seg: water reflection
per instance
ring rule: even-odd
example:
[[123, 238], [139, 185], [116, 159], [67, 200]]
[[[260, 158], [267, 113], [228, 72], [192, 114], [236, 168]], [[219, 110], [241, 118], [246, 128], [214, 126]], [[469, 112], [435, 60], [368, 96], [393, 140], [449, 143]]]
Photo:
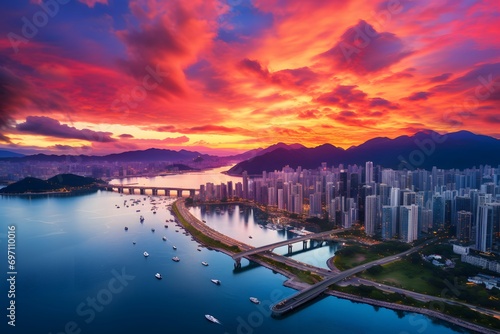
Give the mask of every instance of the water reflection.
[[[217, 231], [255, 247], [262, 246], [285, 240], [291, 240], [300, 236], [295, 231], [294, 226], [274, 224], [271, 222], [267, 213], [254, 207], [238, 204], [223, 204], [219, 205], [203, 205], [191, 208], [190, 210], [193, 215], [204, 222], [209, 226]], [[288, 250], [288, 246], [277, 247], [274, 252], [278, 254], [288, 256], [299, 261], [322, 268], [328, 268], [327, 264], [327, 260], [332, 257], [340, 246], [336, 242], [328, 241], [310, 241], [305, 244], [301, 241], [293, 244], [291, 254]]]

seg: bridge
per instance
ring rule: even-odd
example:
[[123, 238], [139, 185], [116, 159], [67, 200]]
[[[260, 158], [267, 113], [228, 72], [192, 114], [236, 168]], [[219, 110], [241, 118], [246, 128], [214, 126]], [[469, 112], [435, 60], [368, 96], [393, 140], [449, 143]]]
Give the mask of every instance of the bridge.
[[438, 239], [433, 239], [419, 246], [414, 247], [404, 252], [377, 260], [346, 270], [336, 275], [329, 277], [322, 281], [312, 285], [311, 286], [292, 295], [272, 305], [271, 308], [273, 315], [280, 316], [294, 309], [318, 296], [330, 286], [344, 279], [377, 265], [383, 265], [398, 260], [402, 257], [419, 250]]
[[307, 240], [321, 240], [329, 237], [333, 234], [340, 233], [349, 229], [337, 229], [339, 230], [334, 230], [312, 234], [307, 235], [294, 238], [255, 248], [232, 255], [233, 260], [235, 260], [237, 266], [239, 266], [241, 258], [246, 257], [267, 251], [271, 251], [276, 248], [283, 246], [288, 245], [288, 253], [292, 253], [292, 244], [302, 241], [303, 243], [303, 249], [307, 249]]
[[168, 187], [146, 186], [122, 185], [107, 184], [106, 190], [111, 191], [115, 191], [115, 189], [120, 193], [128, 192], [130, 194], [134, 194], [137, 190], [141, 195], [145, 195], [148, 190], [150, 191], [153, 196], [157, 196], [162, 193], [166, 196], [171, 196], [171, 192], [176, 192], [177, 197], [182, 197], [184, 192], [189, 192], [189, 196], [193, 197], [198, 190], [199, 189], [189, 188]]

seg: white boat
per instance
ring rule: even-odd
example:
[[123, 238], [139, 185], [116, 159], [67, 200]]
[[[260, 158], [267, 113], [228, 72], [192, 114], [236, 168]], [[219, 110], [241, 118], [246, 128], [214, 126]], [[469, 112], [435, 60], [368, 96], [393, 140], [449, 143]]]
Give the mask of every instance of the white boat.
[[251, 297], [249, 298], [252, 303], [256, 304], [260, 304], [260, 301], [255, 297]]
[[179, 262], [180, 260], [180, 258], [176, 256], [175, 256], [171, 259], [175, 262]]
[[220, 285], [221, 283], [221, 281], [217, 279], [211, 279], [211, 283], [212, 282], [217, 285]]
[[174, 245], [173, 248], [175, 250], [178, 248]]
[[205, 318], [208, 320], [214, 323], [220, 324], [220, 321], [213, 316], [208, 314], [207, 315], [206, 313]]
[[208, 266], [208, 263], [204, 261], [200, 263], [202, 263], [202, 265], [207, 266]]
[[162, 279], [162, 278], [161, 274], [157, 273], [156, 272], [155, 277], [158, 279]]
[[146, 258], [147, 257], [149, 256], [149, 253], [145, 251], [143, 254]]
[[167, 239], [166, 236], [163, 236], [162, 239], [164, 241], [168, 240]]

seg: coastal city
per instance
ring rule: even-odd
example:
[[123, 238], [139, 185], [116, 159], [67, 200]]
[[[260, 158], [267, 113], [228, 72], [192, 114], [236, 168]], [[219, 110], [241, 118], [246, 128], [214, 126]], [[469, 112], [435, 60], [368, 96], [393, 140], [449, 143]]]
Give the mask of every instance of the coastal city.
[[0, 255], [3, 282], [0, 286], [0, 334], [43, 334], [173, 333], [236, 334], [333, 332], [337, 334], [500, 334], [500, 42], [500, 2], [496, 0], [189, 0], [2, 0], [0, 20]]
[[[463, 297], [447, 299], [446, 303], [477, 310], [494, 318], [499, 314], [495, 303], [500, 294], [500, 167], [481, 166], [468, 169], [394, 170], [367, 161], [364, 166], [352, 165], [329, 166], [325, 162], [315, 169], [292, 168], [286, 165], [280, 170], [249, 176], [246, 171], [230, 181], [217, 183], [207, 182], [194, 188], [177, 188], [164, 185], [149, 186], [130, 182], [138, 177], [121, 178], [119, 174], [93, 189], [109, 190], [122, 196], [148, 196], [151, 200], [153, 213], [158, 212], [162, 196], [180, 196], [181, 203], [174, 203], [177, 224], [203, 245], [220, 250], [236, 259], [245, 258], [294, 278], [284, 283], [306, 295], [292, 297], [296, 306], [287, 306], [288, 298], [272, 306], [274, 314], [281, 314], [282, 310], [294, 308], [324, 292], [334, 295], [366, 302], [393, 308], [426, 313], [456, 323], [455, 317], [464, 317], [462, 308], [447, 314], [436, 314], [434, 310], [406, 301], [403, 308], [383, 297], [373, 298], [373, 290], [363, 291], [363, 285], [387, 294], [391, 290], [418, 302], [433, 300], [433, 295], [414, 287], [412, 281], [382, 279], [391, 276], [394, 264], [401, 266], [395, 270], [411, 270], [412, 265], [427, 266], [428, 273], [450, 275], [468, 273], [455, 289], [481, 289], [486, 298]], [[205, 208], [220, 218], [234, 213], [235, 205], [239, 205], [240, 215], [245, 205], [261, 212], [259, 228], [277, 232], [284, 231], [293, 238], [278, 243], [255, 248], [205, 225], [207, 221], [193, 216], [188, 207], [192, 206]], [[293, 243], [303, 241], [305, 250], [308, 241], [325, 239], [342, 245], [328, 262], [328, 270], [313, 267], [267, 251], [287, 244], [289, 254]], [[444, 283], [430, 280], [424, 289], [435, 289]], [[194, 170], [171, 170], [170, 176], [181, 175]], [[88, 169], [81, 174], [93, 181], [94, 172]], [[462, 318], [460, 325], [482, 331]], [[14, 193], [23, 196], [37, 196], [37, 191], [30, 190], [24, 194]], [[131, 205], [144, 205], [142, 200], [132, 198]], [[1, 189], [4, 194], [21, 180]], [[335, 284], [339, 287], [332, 290], [325, 289]], [[301, 279], [309, 284], [305, 290]], [[164, 167], [167, 163], [150, 164]], [[299, 276], [295, 270], [305, 272]], [[123, 206], [130, 207], [125, 199]], [[181, 261], [176, 255], [173, 261]], [[235, 265], [241, 265], [238, 259]]]

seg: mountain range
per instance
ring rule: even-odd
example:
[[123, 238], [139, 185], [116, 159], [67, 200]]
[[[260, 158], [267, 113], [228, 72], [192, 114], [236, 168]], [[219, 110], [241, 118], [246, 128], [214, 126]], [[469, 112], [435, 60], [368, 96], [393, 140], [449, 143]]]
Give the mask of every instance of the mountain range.
[[280, 170], [287, 165], [293, 168], [300, 166], [307, 169], [316, 169], [325, 161], [329, 166], [341, 164], [353, 164], [364, 165], [366, 161], [371, 161], [376, 165], [396, 169], [430, 169], [435, 166], [439, 168], [447, 169], [456, 168], [461, 169], [488, 164], [494, 166], [500, 165], [500, 140], [482, 135], [477, 135], [467, 131], [462, 131], [441, 135], [433, 131], [421, 131], [412, 136], [402, 136], [392, 139], [385, 137], [378, 137], [370, 140], [358, 146], [351, 147], [346, 150], [329, 144], [324, 144], [313, 148], [282, 146], [269, 152], [261, 154], [237, 164], [227, 172], [232, 175], [239, 175], [245, 170], [251, 175], [256, 175], [266, 171]]
[[385, 137], [379, 137], [371, 139], [360, 145], [345, 149], [329, 144], [325, 144], [312, 148], [308, 148], [300, 144], [292, 144], [278, 143], [265, 148], [258, 148], [240, 154], [227, 157], [219, 157], [194, 151], [183, 150], [177, 151], [166, 149], [151, 148], [146, 150], [132, 151], [102, 156], [80, 155], [79, 156], [38, 154], [26, 156], [7, 151], [0, 151], [0, 160], [4, 160], [20, 162], [41, 161], [66, 162], [127, 162], [140, 161], [144, 162], [167, 161], [174, 163], [182, 162], [192, 166], [201, 161], [217, 163], [220, 167], [230, 163], [239, 162], [227, 172], [233, 175], [239, 175], [245, 170], [251, 175], [260, 174], [264, 171], [280, 170], [287, 165], [293, 168], [300, 167], [310, 169], [318, 168], [325, 161], [329, 166], [341, 164], [354, 164], [363, 165], [367, 161], [371, 161], [376, 165], [396, 169], [430, 169], [434, 166], [445, 169], [456, 168], [461, 169], [488, 164], [497, 167], [500, 163], [500, 140], [487, 136], [479, 135], [466, 131], [462, 131], [441, 135], [436, 132], [428, 130], [419, 132], [411, 136], [402, 136], [392, 139]]

